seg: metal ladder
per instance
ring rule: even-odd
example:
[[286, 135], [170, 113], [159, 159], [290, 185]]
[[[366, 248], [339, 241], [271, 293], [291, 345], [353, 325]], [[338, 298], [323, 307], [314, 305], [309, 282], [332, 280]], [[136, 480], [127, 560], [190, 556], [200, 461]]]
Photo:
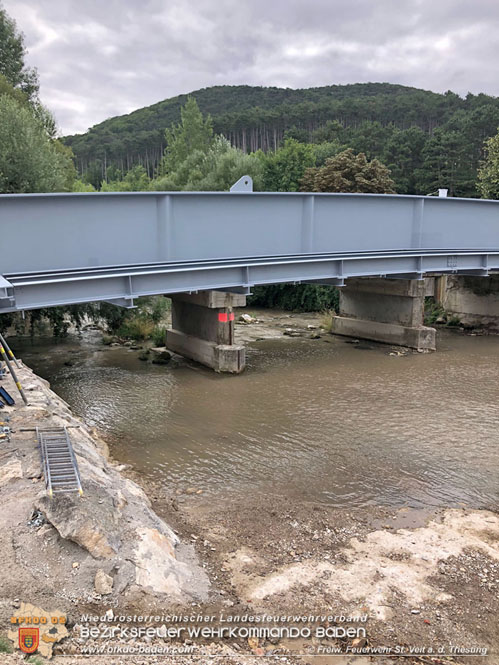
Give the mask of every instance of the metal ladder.
[[42, 463], [48, 495], [52, 497], [55, 493], [72, 492], [78, 492], [81, 496], [83, 493], [78, 466], [72, 445], [66, 427], [46, 429], [37, 428], [36, 432], [42, 458]]

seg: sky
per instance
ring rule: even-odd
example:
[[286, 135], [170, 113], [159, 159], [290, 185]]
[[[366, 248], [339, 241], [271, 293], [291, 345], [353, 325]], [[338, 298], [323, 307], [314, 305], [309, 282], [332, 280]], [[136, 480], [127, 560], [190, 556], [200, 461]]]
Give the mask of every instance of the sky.
[[450, 89], [464, 96], [468, 92], [499, 95], [499, 1], [493, 0], [77, 0], [0, 0], [25, 36], [28, 64], [38, 68], [42, 101], [55, 113], [61, 134], [79, 133], [107, 118], [129, 112], [179, 94], [214, 85], [241, 84], [296, 88], [373, 81], [397, 83], [442, 92]]

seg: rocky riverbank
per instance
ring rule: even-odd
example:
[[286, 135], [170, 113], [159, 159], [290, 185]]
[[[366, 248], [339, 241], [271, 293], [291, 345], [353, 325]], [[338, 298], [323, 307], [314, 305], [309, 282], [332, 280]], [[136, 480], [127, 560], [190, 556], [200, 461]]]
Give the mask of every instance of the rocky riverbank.
[[[25, 603], [70, 617], [85, 608], [102, 613], [113, 607], [140, 609], [167, 602], [171, 606], [206, 600], [210, 582], [189, 546], [182, 546], [177, 535], [152, 509], [149, 499], [137, 484], [120, 473], [121, 467], [109, 461], [105, 443], [82, 422], [72, 415], [67, 404], [51, 391], [47, 383], [23, 365], [18, 374], [29, 401], [29, 406], [24, 406], [9, 375], [2, 384], [16, 400], [15, 406], [1, 409], [0, 416], [11, 429], [10, 440], [2, 440], [0, 451], [0, 499], [2, 506], [2, 527], [0, 531], [0, 586], [2, 590], [0, 621], [6, 629], [13, 614], [24, 616], [27, 611]], [[68, 427], [78, 462], [84, 494], [72, 493], [60, 494], [51, 499], [47, 495], [34, 428]], [[43, 642], [42, 655], [51, 656], [52, 645]]]

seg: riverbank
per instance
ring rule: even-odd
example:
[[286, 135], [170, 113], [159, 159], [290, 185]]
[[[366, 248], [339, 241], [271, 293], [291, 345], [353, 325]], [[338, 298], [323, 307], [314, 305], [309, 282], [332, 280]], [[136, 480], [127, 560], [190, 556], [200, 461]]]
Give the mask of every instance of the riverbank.
[[[0, 623], [7, 629], [11, 616], [33, 614], [41, 607], [52, 616], [69, 616], [70, 626], [81, 611], [102, 613], [102, 608], [118, 607], [138, 611], [167, 599], [175, 607], [207, 599], [210, 583], [189, 545], [183, 546], [172, 529], [153, 512], [149, 499], [138, 485], [120, 473], [120, 466], [109, 461], [107, 447], [97, 433], [73, 416], [67, 404], [51, 391], [47, 383], [24, 365], [17, 372], [30, 404], [25, 406], [18, 395], [12, 378], [8, 376], [2, 384], [16, 400], [16, 405], [2, 409], [0, 416], [11, 430], [10, 440], [2, 440], [0, 455], [0, 500], [2, 504], [2, 528], [0, 532], [0, 584], [3, 598], [0, 608]], [[56, 495], [52, 499], [47, 495], [35, 433], [35, 428], [67, 427], [78, 462], [84, 494], [80, 497], [77, 492]], [[48, 658], [52, 653], [52, 641], [41, 642], [40, 653]], [[9, 636], [17, 640], [17, 630], [13, 630]]]
[[[437, 510], [369, 506], [341, 508], [305, 500], [293, 491], [257, 491], [243, 495], [231, 491], [206, 493], [203, 487], [193, 486], [175, 489], [107, 459], [105, 444], [27, 367], [20, 371], [31, 405], [10, 410], [13, 433], [10, 444], [3, 444], [0, 473], [0, 499], [3, 503], [0, 557], [6, 564], [0, 572], [2, 593], [1, 620], [7, 631], [11, 615], [27, 610], [21, 603], [30, 603], [49, 612], [64, 612], [69, 618], [69, 635], [54, 644], [54, 662], [75, 663], [89, 661], [75, 654], [81, 649], [79, 617], [84, 613], [166, 611], [183, 606], [208, 615], [315, 614], [324, 628], [323, 616], [336, 616], [328, 627], [345, 627], [341, 617], [366, 616], [366, 642], [349, 639], [310, 640], [234, 639], [193, 644], [196, 653], [186, 656], [175, 655], [169, 662], [189, 663], [222, 662], [356, 663], [373, 662], [356, 656], [332, 657], [323, 651], [327, 647], [373, 648], [398, 645], [409, 648], [487, 649], [499, 654], [497, 626], [499, 571], [499, 519], [494, 511], [441, 508]], [[47, 500], [33, 433], [22, 433], [20, 429], [42, 424], [78, 426], [71, 430], [85, 490], [84, 499]], [[128, 656], [92, 658], [92, 664], [165, 662], [164, 657]], [[314, 335], [313, 323], [287, 315], [292, 324], [279, 320], [279, 330]], [[113, 580], [112, 593], [98, 594], [94, 584], [99, 569]], [[152, 540], [162, 546], [143, 552], [141, 529], [157, 530]], [[402, 662], [439, 662], [428, 654], [398, 659]], [[473, 662], [456, 653], [440, 658], [440, 662]], [[261, 339], [252, 323], [240, 325]], [[15, 396], [10, 378], [2, 384]], [[144, 645], [164, 645], [164, 640], [154, 640]], [[17, 656], [5, 656], [5, 662], [16, 662]], [[378, 663], [395, 661], [377, 656]], [[111, 582], [99, 575], [103, 584]]]

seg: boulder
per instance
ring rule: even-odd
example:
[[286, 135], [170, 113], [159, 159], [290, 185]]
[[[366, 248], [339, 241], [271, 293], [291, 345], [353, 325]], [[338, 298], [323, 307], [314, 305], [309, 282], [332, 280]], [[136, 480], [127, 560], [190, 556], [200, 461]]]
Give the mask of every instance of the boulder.
[[114, 581], [112, 577], [108, 575], [100, 568], [95, 575], [94, 587], [97, 594], [103, 595], [107, 595], [112, 593], [113, 585]]
[[177, 561], [171, 539], [156, 529], [142, 527], [137, 529], [138, 543], [133, 558], [136, 568], [136, 577], [135, 581], [137, 585], [158, 593], [163, 593], [177, 598], [181, 598], [187, 585], [190, 574], [189, 567], [184, 563]]
[[19, 479], [23, 477], [22, 466], [20, 460], [14, 458], [9, 460], [8, 462], [0, 467], [0, 486], [8, 482], [13, 479]]
[[239, 316], [239, 322], [247, 324], [256, 323], [257, 319], [248, 314], [244, 313]]
[[66, 496], [54, 500], [46, 496], [38, 498], [35, 506], [54, 527], [62, 538], [73, 541], [88, 551], [93, 557], [106, 559], [116, 555], [117, 548], [110, 543], [106, 534], [112, 533], [111, 526], [114, 520], [109, 507], [110, 502], [101, 504], [91, 503], [84, 503], [84, 499]]

